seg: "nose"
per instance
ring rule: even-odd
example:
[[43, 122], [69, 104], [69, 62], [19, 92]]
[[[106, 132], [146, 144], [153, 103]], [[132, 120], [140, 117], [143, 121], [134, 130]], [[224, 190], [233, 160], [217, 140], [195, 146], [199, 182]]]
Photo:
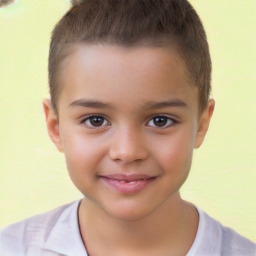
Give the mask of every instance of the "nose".
[[111, 144], [109, 151], [110, 158], [115, 161], [119, 161], [125, 163], [130, 163], [136, 161], [141, 161], [146, 159], [148, 155], [148, 153], [145, 142], [141, 133], [135, 129], [132, 129], [127, 128], [123, 129], [119, 129], [119, 130], [115, 132], [114, 136], [112, 137]]

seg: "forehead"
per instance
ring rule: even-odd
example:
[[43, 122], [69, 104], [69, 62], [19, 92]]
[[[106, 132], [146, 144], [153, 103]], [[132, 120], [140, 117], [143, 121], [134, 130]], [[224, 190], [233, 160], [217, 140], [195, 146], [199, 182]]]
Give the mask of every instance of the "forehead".
[[174, 47], [147, 47], [143, 46], [133, 47], [125, 47], [113, 45], [91, 44], [93, 45], [77, 45], [72, 48], [69, 55], [63, 63], [60, 78], [61, 91], [58, 99], [67, 103], [82, 98], [97, 98], [98, 100], [109, 101], [116, 99], [120, 99], [122, 95], [126, 95], [127, 102], [141, 101], [163, 100], [163, 97], [169, 98], [170, 97], [178, 97], [185, 101], [193, 101], [197, 102], [198, 93], [196, 87], [191, 84], [186, 66], [177, 51]]

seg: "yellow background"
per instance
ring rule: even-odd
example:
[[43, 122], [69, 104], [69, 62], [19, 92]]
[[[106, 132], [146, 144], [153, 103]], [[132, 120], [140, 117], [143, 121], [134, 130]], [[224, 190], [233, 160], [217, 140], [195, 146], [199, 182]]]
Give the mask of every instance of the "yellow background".
[[[256, 18], [256, 0], [193, 0], [192, 3], [202, 19], [207, 32], [213, 61], [213, 96], [216, 100], [216, 109], [208, 135], [204, 144], [200, 149], [195, 151], [193, 164], [190, 176], [182, 189], [182, 194], [185, 199], [190, 200], [226, 225], [230, 226], [256, 242], [256, 162], [255, 157], [256, 135]], [[50, 33], [54, 25], [69, 7], [69, 2], [65, 0], [19, 0], [17, 4], [7, 9], [0, 9], [0, 227], [82, 197], [72, 184], [66, 171], [63, 156], [58, 153], [48, 138], [44, 122], [41, 100], [48, 95], [47, 80], [47, 59]]]

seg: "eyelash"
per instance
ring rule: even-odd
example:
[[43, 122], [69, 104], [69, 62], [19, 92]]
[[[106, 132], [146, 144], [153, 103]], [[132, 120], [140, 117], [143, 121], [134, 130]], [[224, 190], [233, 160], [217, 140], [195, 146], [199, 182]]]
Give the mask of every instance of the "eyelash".
[[168, 125], [164, 124], [164, 125], [159, 127], [155, 126], [153, 126], [154, 128], [159, 129], [164, 129], [169, 128], [169, 127], [174, 125], [177, 124], [178, 121], [172, 117], [171, 117], [167, 115], [160, 114], [156, 115], [150, 118], [148, 122], [147, 120], [147, 125], [150, 122], [154, 122], [154, 119], [159, 118], [165, 118], [168, 124], [169, 121], [169, 124]]
[[[86, 126], [91, 129], [100, 129], [111, 125], [111, 124], [107, 119], [105, 116], [98, 114], [91, 114], [84, 117], [80, 124], [85, 124], [85, 126]], [[177, 124], [178, 121], [171, 117], [166, 115], [160, 115], [160, 114], [152, 117], [146, 122], [146, 126], [153, 127], [157, 129], [165, 129], [176, 124]], [[155, 125], [156, 126], [147, 125], [151, 122], [157, 121], [156, 120], [156, 118], [164, 118], [167, 123], [169, 123], [166, 125], [165, 123], [164, 125], [159, 127]], [[103, 122], [104, 123], [99, 126], [92, 125], [92, 118], [98, 118], [102, 119]], [[86, 124], [87, 120], [88, 122], [89, 120], [90, 124]]]
[[[86, 126], [91, 129], [99, 129], [110, 125], [110, 123], [105, 116], [98, 114], [91, 114], [86, 116], [85, 117], [81, 122], [81, 124], [85, 124], [85, 126]], [[103, 127], [102, 125], [100, 126], [95, 126], [91, 124], [86, 124], [87, 120], [88, 121], [90, 122], [92, 121], [91, 119], [94, 118], [101, 118], [103, 120], [103, 124], [105, 121], [106, 123]]]

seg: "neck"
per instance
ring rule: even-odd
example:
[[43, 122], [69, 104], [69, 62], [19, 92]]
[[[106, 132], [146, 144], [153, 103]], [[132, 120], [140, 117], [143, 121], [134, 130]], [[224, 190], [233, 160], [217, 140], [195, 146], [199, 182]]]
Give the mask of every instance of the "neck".
[[164, 203], [157, 209], [153, 212], [142, 218], [134, 220], [129, 220], [119, 219], [110, 215], [93, 202], [86, 198], [82, 200], [79, 210], [79, 223], [82, 237], [86, 248], [90, 255], [101, 255], [108, 251], [110, 255], [150, 255], [165, 255], [165, 250], [169, 255], [186, 254], [193, 242], [196, 234], [198, 223], [198, 216], [194, 207], [181, 199], [178, 192], [177, 195]]

